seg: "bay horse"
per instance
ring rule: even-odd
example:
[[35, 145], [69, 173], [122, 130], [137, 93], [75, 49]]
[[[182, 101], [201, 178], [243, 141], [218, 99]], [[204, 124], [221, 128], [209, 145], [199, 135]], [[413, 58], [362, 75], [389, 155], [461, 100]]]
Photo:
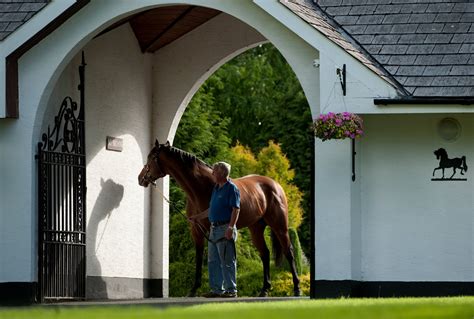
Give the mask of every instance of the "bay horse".
[[[276, 261], [281, 260], [282, 253], [285, 255], [290, 265], [293, 280], [295, 296], [301, 296], [300, 283], [296, 268], [292, 246], [288, 232], [288, 207], [285, 194], [281, 186], [271, 178], [257, 175], [250, 175], [232, 180], [240, 190], [241, 200], [240, 214], [237, 224], [238, 229], [248, 227], [251, 234], [252, 242], [258, 251], [263, 265], [263, 286], [260, 292], [261, 297], [267, 296], [271, 287], [270, 278], [270, 253], [264, 238], [264, 231], [267, 225], [271, 228]], [[215, 184], [211, 167], [193, 155], [171, 146], [168, 142], [162, 145], [156, 140], [153, 148], [149, 154], [145, 165], [138, 177], [139, 186], [147, 187], [158, 179], [168, 175], [174, 178], [179, 186], [184, 190], [187, 196], [186, 215], [190, 217], [200, 214], [208, 209], [213, 188]], [[204, 246], [206, 237], [203, 229], [209, 232], [210, 224], [206, 215], [196, 223], [191, 224], [191, 234], [194, 242], [196, 254], [196, 268], [194, 284], [188, 296], [195, 296], [198, 289], [201, 285]]]
[[444, 180], [444, 172], [445, 168], [453, 168], [453, 173], [450, 177], [449, 179], [452, 179], [456, 172], [456, 168], [460, 169], [461, 171], [460, 170], [461, 176], [465, 174], [462, 172], [466, 172], [468, 168], [466, 162], [466, 158], [467, 157], [463, 156], [460, 158], [451, 158], [453, 159], [448, 158], [448, 156], [447, 152], [444, 148], [440, 148], [433, 153], [436, 155], [437, 160], [439, 160], [439, 166], [433, 170], [433, 177], [434, 175], [436, 170], [441, 169], [442, 169], [442, 177]]

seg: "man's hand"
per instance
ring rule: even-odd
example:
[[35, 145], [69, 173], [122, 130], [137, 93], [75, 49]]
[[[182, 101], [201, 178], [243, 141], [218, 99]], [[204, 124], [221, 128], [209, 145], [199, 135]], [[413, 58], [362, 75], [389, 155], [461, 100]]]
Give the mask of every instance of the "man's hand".
[[231, 240], [233, 237], [233, 227], [229, 226], [226, 230], [225, 234], [225, 238], [228, 240]]

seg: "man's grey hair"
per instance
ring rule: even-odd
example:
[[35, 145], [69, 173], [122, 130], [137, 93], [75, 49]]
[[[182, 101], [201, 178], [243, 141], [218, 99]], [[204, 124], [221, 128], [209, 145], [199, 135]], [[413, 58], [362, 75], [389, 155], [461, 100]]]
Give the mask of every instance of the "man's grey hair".
[[229, 177], [231, 169], [231, 165], [229, 163], [223, 162], [222, 161], [214, 164], [213, 167], [214, 169], [218, 169], [223, 173], [225, 177]]

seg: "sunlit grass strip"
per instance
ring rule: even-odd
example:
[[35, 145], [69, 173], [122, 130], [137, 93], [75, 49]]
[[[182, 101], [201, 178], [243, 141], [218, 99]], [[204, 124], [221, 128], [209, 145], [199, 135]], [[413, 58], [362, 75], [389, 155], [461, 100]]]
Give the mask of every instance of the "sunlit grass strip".
[[324, 318], [333, 319], [362, 318], [366, 319], [377, 318], [458, 318], [474, 319], [474, 297], [457, 297], [455, 298], [421, 298], [365, 299], [311, 300], [300, 300], [279, 302], [245, 303], [215, 303], [185, 307], [176, 307], [163, 309], [158, 307], [142, 306], [117, 306], [73, 308], [67, 307], [33, 307], [4, 309], [0, 310], [0, 318], [19, 319], [27, 318], [44, 319], [58, 319], [135, 318], [139, 319], [176, 318], [191, 318], [195, 319], [224, 318], [229, 319], [233, 318], [256, 319], [290, 318], [294, 319], [307, 318]]

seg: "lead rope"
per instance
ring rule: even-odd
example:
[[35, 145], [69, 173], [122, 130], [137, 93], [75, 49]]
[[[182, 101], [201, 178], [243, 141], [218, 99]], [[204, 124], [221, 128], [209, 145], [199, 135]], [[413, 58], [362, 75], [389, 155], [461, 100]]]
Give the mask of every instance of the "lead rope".
[[166, 197], [156, 185], [157, 184], [152, 184], [156, 187], [155, 188], [166, 202], [184, 218], [185, 218], [187, 222], [192, 223], [193, 223], [198, 226], [198, 230], [200, 231], [207, 241], [211, 242], [211, 243], [215, 244], [225, 239], [225, 237], [215, 241], [212, 240], [207, 236], [205, 228], [198, 220], [192, 221], [189, 220], [187, 216], [183, 213], [181, 209], [180, 209]]

